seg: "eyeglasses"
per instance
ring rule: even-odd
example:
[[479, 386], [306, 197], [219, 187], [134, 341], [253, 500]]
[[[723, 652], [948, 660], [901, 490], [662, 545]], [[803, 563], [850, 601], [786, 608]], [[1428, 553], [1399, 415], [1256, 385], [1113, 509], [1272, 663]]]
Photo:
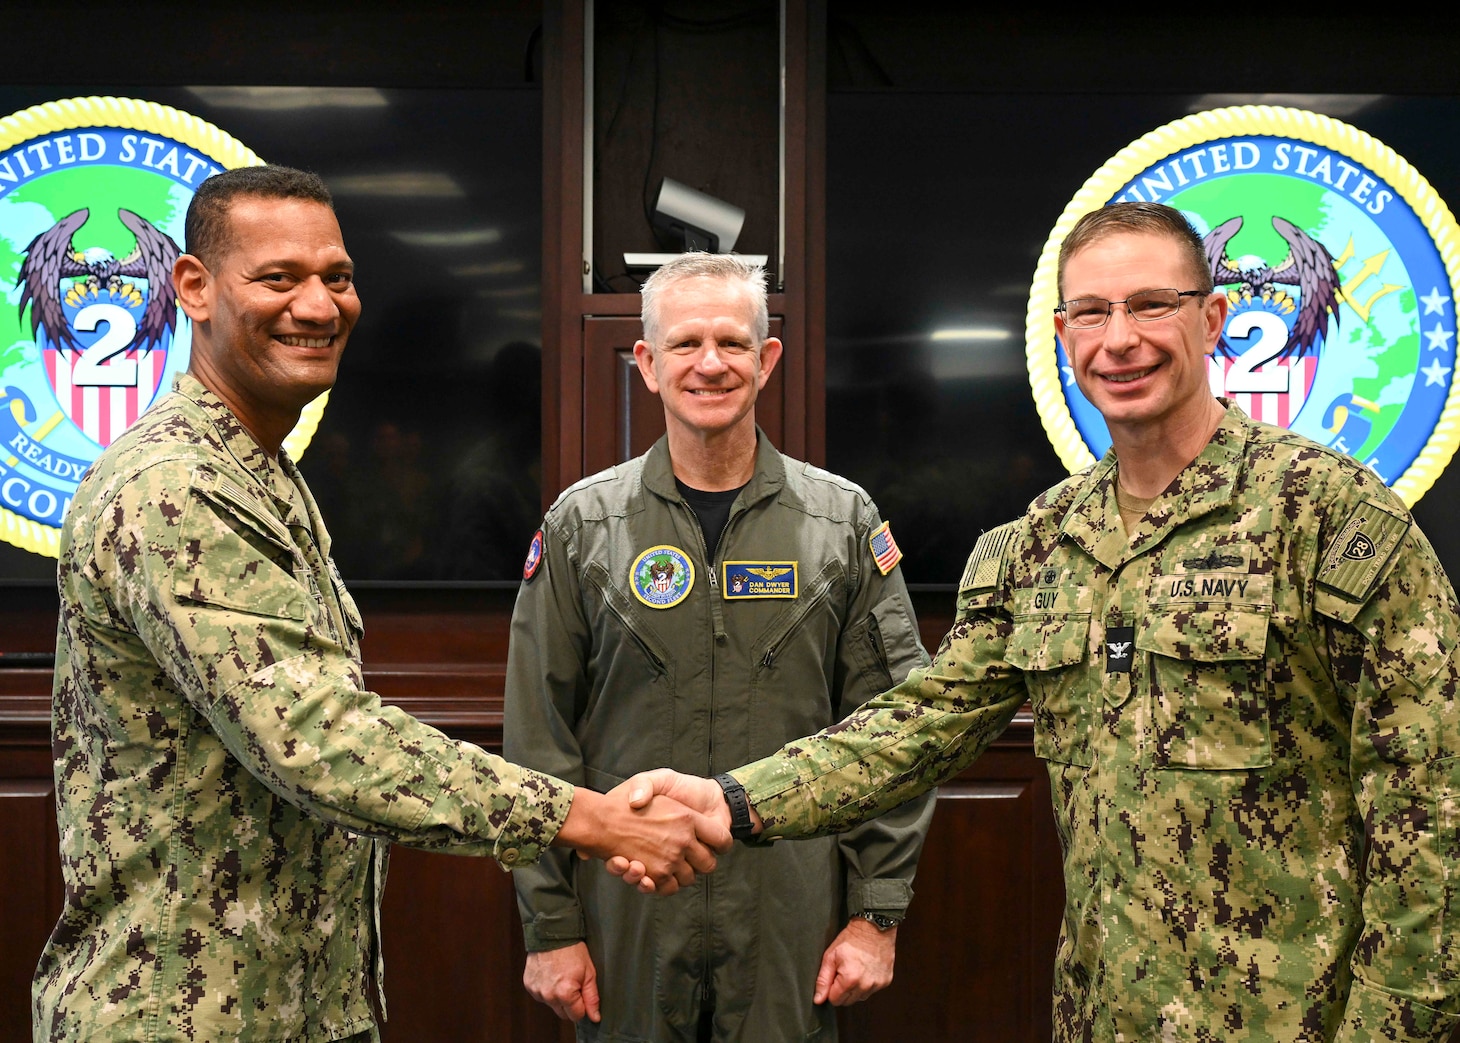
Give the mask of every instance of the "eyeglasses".
[[1112, 301], [1100, 298], [1081, 298], [1066, 300], [1053, 310], [1057, 314], [1064, 313], [1065, 327], [1076, 329], [1098, 328], [1106, 324], [1114, 305], [1124, 304], [1130, 317], [1138, 321], [1147, 322], [1169, 317], [1178, 311], [1182, 298], [1195, 296], [1204, 297], [1210, 293], [1204, 290], [1178, 291], [1174, 289], [1153, 289], [1134, 294], [1123, 300]]

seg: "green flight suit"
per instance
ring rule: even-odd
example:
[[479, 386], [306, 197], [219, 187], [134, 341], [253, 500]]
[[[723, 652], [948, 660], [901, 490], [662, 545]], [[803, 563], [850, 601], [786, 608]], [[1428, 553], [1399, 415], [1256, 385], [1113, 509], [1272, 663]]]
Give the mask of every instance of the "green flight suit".
[[860, 711], [848, 726], [736, 771], [773, 837], [813, 835], [847, 827], [962, 769], [997, 735], [1026, 698], [1034, 705], [1037, 753], [1047, 761], [1065, 863], [1066, 911], [1055, 967], [1054, 1024], [1059, 1043], [1443, 1041], [1460, 1023], [1460, 678], [1455, 594], [1430, 546], [1395, 495], [1353, 459], [1272, 426], [1257, 424], [1231, 406], [1213, 438], [1126, 537], [1117, 509], [1115, 455], [1040, 496], [1021, 520], [983, 535], [960, 584], [957, 619], [930, 666]]
[[97, 460], [80, 485], [62, 533], [59, 560], [60, 613], [53, 701], [53, 745], [65, 904], [36, 972], [33, 1000], [34, 1039], [94, 1043], [248, 1040], [323, 1041], [376, 1032], [366, 993], [378, 984], [378, 915], [389, 841], [493, 857], [507, 867], [535, 860], [565, 820], [573, 788], [447, 737], [363, 690], [359, 650], [361, 619], [330, 558], [330, 540], [300, 474], [284, 452], [273, 463], [220, 400], [187, 375]]
[[[562, 494], [544, 519], [542, 564], [519, 590], [509, 653], [504, 751], [509, 757], [593, 789], [609, 789], [635, 772], [665, 765], [702, 775], [721, 771], [834, 721], [926, 661], [899, 568], [882, 575], [869, 542], [881, 519], [863, 490], [836, 476], [783, 456], [759, 434], [755, 474], [732, 506], [713, 564], [707, 560], [699, 522], [676, 489], [665, 439], [644, 456], [579, 482]], [[752, 1042], [835, 1038], [834, 1010], [810, 1003], [820, 959], [850, 910], [904, 911], [932, 804], [924, 798], [846, 837], [800, 845], [737, 845], [712, 874], [671, 898], [639, 895], [596, 866], [550, 853], [535, 868], [514, 872], [529, 950], [552, 949], [586, 938], [597, 970], [603, 1017], [601, 1025], [579, 1022], [580, 1038], [608, 1041], [692, 1039], [702, 1002], [714, 1005], [716, 1040]], [[656, 608], [633, 590], [634, 562], [658, 545], [676, 548], [694, 568], [693, 584], [672, 607]], [[795, 597], [737, 597], [726, 581], [726, 562], [796, 569]]]

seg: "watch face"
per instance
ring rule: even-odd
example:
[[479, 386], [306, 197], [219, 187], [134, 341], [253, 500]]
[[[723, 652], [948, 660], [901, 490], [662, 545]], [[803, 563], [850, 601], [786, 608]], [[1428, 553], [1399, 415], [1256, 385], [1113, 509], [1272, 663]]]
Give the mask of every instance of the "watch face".
[[860, 916], [874, 924], [879, 930], [884, 931], [899, 925], [901, 921], [901, 917], [888, 916], [876, 913], [868, 912], [862, 912]]

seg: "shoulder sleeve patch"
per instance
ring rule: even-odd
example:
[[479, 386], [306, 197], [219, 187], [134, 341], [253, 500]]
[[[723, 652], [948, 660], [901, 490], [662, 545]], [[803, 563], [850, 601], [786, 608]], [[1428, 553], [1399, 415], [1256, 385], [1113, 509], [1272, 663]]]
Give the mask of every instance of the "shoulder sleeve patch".
[[1013, 521], [987, 531], [980, 536], [969, 558], [959, 585], [960, 593], [981, 591], [991, 589], [999, 585], [1002, 579], [1008, 552], [1020, 523]]
[[1318, 585], [1352, 602], [1363, 603], [1368, 599], [1411, 525], [1409, 517], [1367, 496], [1352, 510], [1323, 555], [1317, 578]]

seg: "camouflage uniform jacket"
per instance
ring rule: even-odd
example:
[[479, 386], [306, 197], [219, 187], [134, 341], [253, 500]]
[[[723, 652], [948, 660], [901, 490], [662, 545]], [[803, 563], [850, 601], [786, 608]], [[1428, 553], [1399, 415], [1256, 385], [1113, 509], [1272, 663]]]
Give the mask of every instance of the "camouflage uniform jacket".
[[1126, 537], [1116, 505], [1114, 455], [1042, 495], [1021, 520], [987, 533], [976, 546], [960, 586], [957, 618], [930, 666], [838, 727], [737, 772], [773, 836], [808, 835], [845, 826], [961, 769], [993, 739], [1027, 698], [1034, 708], [1037, 752], [1047, 763], [1065, 862], [1066, 908], [1055, 969], [1054, 1022], [1057, 1041], [1440, 1041], [1460, 1023], [1460, 749], [1455, 595], [1432, 549], [1395, 496], [1353, 460], [1230, 409], [1212, 439]]
[[[700, 775], [722, 771], [840, 718], [927, 661], [899, 567], [884, 576], [873, 559], [868, 537], [881, 526], [876, 507], [860, 487], [782, 455], [760, 434], [754, 477], [736, 498], [712, 563], [694, 512], [677, 490], [665, 439], [646, 455], [582, 481], [560, 495], [543, 522], [544, 557], [538, 573], [520, 587], [509, 652], [504, 748], [509, 757], [596, 789], [607, 789], [637, 771], [665, 764]], [[586, 939], [598, 973], [603, 1023], [580, 1022], [580, 1035], [605, 1041], [692, 1038], [702, 994], [713, 992], [718, 1039], [773, 1040], [832, 1039], [835, 1010], [810, 1003], [821, 956], [852, 910], [904, 911], [932, 806], [927, 798], [843, 837], [792, 845], [737, 845], [712, 875], [670, 898], [639, 895], [596, 867], [554, 852], [530, 869], [514, 873], [529, 950], [550, 949]], [[694, 565], [693, 586], [673, 608], [653, 609], [634, 595], [634, 561], [661, 544], [680, 548]], [[797, 563], [798, 583], [795, 598], [726, 597], [725, 562]]]
[[388, 841], [496, 857], [505, 867], [533, 861], [565, 819], [573, 789], [438, 733], [363, 690], [359, 650], [361, 620], [329, 557], [330, 541], [303, 481], [285, 453], [272, 463], [220, 399], [188, 375], [95, 463], [79, 487], [62, 535], [58, 579], [61, 602], [53, 700], [53, 750], [64, 883], [64, 909], [36, 970], [33, 1017], [35, 1039], [102, 1041], [332, 1040], [375, 1031], [368, 1001]]

